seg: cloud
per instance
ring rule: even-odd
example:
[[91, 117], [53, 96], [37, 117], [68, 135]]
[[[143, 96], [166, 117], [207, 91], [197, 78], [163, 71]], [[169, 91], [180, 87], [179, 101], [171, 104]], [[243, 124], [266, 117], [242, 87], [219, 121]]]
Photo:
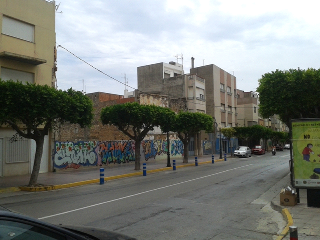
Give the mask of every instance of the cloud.
[[[265, 73], [279, 69], [284, 70], [292, 68], [319, 68], [319, 21], [317, 17], [318, 1], [307, 0], [302, 4], [296, 0], [288, 1], [261, 1], [245, 0], [241, 1], [225, 0], [183, 0], [171, 1], [155, 0], [151, 1], [145, 0], [130, 1], [94, 0], [89, 1], [79, 0], [77, 1], [62, 1], [59, 10], [64, 13], [56, 13], [56, 27], [57, 43], [103, 72], [102, 73], [91, 67], [61, 48], [58, 49], [58, 70], [57, 75], [59, 88], [73, 87], [81, 90], [85, 87], [87, 92], [96, 92], [100, 91], [118, 94], [123, 94], [124, 88], [124, 75], [128, 80], [130, 86], [137, 88], [137, 67], [162, 62], [177, 61], [181, 63], [182, 59], [175, 56], [183, 54], [183, 61], [185, 72], [189, 72], [191, 65], [190, 57], [196, 57], [195, 66], [214, 64], [237, 77], [237, 88], [246, 91], [255, 91], [258, 85], [258, 80]], [[118, 80], [111, 80], [106, 74]]]

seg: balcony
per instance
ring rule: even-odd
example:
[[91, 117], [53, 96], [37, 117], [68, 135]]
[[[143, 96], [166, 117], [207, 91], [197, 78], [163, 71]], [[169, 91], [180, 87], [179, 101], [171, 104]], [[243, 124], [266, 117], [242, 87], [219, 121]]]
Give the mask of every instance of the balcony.
[[0, 58], [8, 59], [17, 61], [27, 63], [33, 65], [38, 65], [48, 62], [44, 59], [41, 59], [27, 56], [13, 53], [4, 51], [0, 53]]

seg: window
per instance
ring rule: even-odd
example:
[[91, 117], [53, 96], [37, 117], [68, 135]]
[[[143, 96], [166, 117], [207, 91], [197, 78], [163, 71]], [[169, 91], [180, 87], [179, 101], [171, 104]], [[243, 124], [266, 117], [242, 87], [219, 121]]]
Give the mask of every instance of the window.
[[6, 140], [6, 150], [5, 155], [6, 163], [28, 162], [29, 162], [30, 150], [30, 140], [24, 138], [18, 137], [15, 134], [13, 137], [9, 138], [5, 138]]
[[224, 84], [220, 83], [220, 90], [221, 92], [225, 92], [225, 89]]
[[221, 128], [225, 128], [226, 127], [226, 123], [225, 122], [221, 122]]
[[221, 104], [221, 112], [225, 112], [225, 104]]
[[232, 95], [231, 88], [232, 87], [227, 87], [227, 93], [228, 95]]
[[29, 82], [30, 83], [34, 83], [34, 75], [35, 74], [26, 72], [10, 69], [1, 67], [1, 73], [0, 78], [3, 80], [17, 80], [22, 82], [23, 83]]
[[2, 34], [3, 34], [17, 38], [27, 41], [32, 42], [34, 42], [34, 25], [29, 24], [15, 19], [4, 16], [3, 15], [2, 28]]
[[256, 113], [256, 107], [254, 107], [254, 113]]
[[228, 106], [228, 112], [231, 113], [232, 113], [232, 107], [230, 106]]

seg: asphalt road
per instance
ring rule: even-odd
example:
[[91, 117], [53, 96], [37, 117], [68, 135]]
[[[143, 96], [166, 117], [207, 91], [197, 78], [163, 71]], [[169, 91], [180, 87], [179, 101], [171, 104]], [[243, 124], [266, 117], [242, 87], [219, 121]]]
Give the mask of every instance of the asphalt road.
[[211, 164], [206, 164], [195, 167], [181, 168], [176, 171], [168, 171], [151, 174], [145, 177], [141, 176], [111, 181], [101, 185], [94, 184], [85, 186], [48, 192], [28, 193], [18, 192], [14, 194], [0, 199], [0, 204], [15, 211], [52, 223], [59, 224], [93, 226], [122, 233], [140, 239], [274, 239], [277, 233], [283, 229], [285, 223], [281, 214], [271, 208], [270, 202], [283, 186], [281, 181], [289, 172], [288, 163], [289, 151], [282, 151], [273, 156], [269, 152], [265, 155], [248, 158], [232, 159], [228, 161]]

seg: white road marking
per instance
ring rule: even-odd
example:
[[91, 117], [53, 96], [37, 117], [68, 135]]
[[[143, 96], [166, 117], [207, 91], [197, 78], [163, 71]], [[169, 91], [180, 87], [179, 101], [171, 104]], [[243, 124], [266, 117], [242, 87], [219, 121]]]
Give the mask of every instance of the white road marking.
[[38, 219], [40, 220], [49, 218], [62, 215], [69, 213], [74, 212], [85, 209], [90, 208], [101, 205], [117, 201], [133, 197], [144, 194], [167, 188], [179, 185], [190, 182], [202, 179], [216, 175], [227, 172], [242, 168], [252, 165], [254, 164], [249, 164], [243, 166], [227, 170], [212, 174], [196, 178], [173, 184], [157, 188], [141, 192], [123, 197], [107, 201], [91, 205], [75, 209], [68, 211], [47, 216], [39, 218]]

